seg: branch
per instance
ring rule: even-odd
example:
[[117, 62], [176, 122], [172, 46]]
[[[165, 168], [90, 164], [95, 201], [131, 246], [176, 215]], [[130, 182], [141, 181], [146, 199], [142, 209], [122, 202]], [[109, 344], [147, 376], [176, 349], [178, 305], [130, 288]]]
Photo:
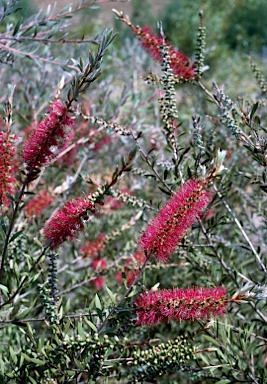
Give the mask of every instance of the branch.
[[10, 47], [0, 43], [0, 49], [2, 49], [6, 51], [11, 52], [17, 55], [21, 55], [29, 58], [33, 60], [35, 59], [38, 60], [51, 64], [61, 66], [66, 67], [73, 70], [78, 71], [78, 68], [72, 65], [61, 63], [56, 61], [43, 58], [37, 55], [26, 52], [21, 51]]
[[235, 215], [235, 214], [221, 194], [217, 188], [216, 185], [213, 184], [213, 188], [216, 192], [218, 196], [227, 210], [230, 214], [241, 233], [245, 239], [255, 257], [259, 264], [261, 268], [267, 277], [267, 270], [261, 259], [250, 240], [244, 229], [241, 225], [241, 224]]

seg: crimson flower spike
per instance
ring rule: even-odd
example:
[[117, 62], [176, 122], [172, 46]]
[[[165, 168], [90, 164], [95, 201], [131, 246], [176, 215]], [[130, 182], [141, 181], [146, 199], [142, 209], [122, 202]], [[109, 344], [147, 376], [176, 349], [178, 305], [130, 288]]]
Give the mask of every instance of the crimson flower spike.
[[42, 168], [47, 166], [56, 156], [59, 149], [63, 147], [64, 141], [68, 135], [68, 131], [75, 125], [75, 119], [69, 116], [69, 113], [67, 107], [63, 105], [61, 101], [56, 98], [51, 104], [44, 119], [39, 122], [36, 128], [27, 141], [24, 146], [22, 154], [22, 157], [27, 166], [28, 176], [27, 181], [32, 181], [37, 177], [41, 169]]
[[184, 54], [175, 49], [162, 37], [155, 35], [151, 28], [148, 26], [142, 27], [133, 25], [129, 19], [128, 16], [124, 16], [123, 12], [120, 12], [114, 9], [113, 10], [114, 13], [133, 30], [133, 32], [141, 42], [143, 47], [152, 58], [157, 61], [161, 63], [162, 59], [161, 51], [160, 47], [164, 45], [168, 47], [168, 51], [170, 58], [170, 65], [173, 71], [173, 74], [178, 76], [184, 79], [195, 79], [197, 74], [195, 66], [191, 62], [189, 58]]
[[43, 228], [42, 233], [46, 240], [48, 245], [53, 249], [58, 247], [64, 242], [68, 240], [72, 240], [76, 238], [76, 234], [84, 229], [84, 220], [88, 220], [88, 212], [95, 213], [95, 204], [88, 197], [84, 199], [78, 197], [67, 202], [62, 209], [59, 209], [54, 212]]
[[196, 76], [195, 66], [191, 64], [190, 59], [184, 54], [175, 49], [167, 42], [163, 38], [159, 36], [155, 35], [151, 28], [148, 26], [141, 28], [138, 26], [133, 28], [133, 30], [136, 35], [141, 42], [142, 46], [153, 59], [161, 63], [162, 61], [162, 57], [160, 47], [164, 44], [168, 47], [168, 51], [170, 58], [170, 65], [173, 71], [173, 74], [186, 79], [195, 78]]
[[14, 143], [15, 137], [7, 132], [0, 131], [0, 207], [4, 204], [8, 205], [9, 201], [6, 195], [6, 191], [10, 194], [14, 193], [15, 177], [15, 160], [14, 162], [15, 150]]
[[196, 287], [194, 288], [182, 288], [166, 289], [158, 291], [152, 291], [143, 293], [135, 300], [135, 304], [138, 318], [136, 325], [155, 325], [171, 321], [169, 320], [182, 321], [190, 320], [188, 321], [202, 320], [213, 317], [223, 316], [226, 311], [227, 301], [226, 294], [227, 290], [223, 287], [207, 288]]
[[150, 223], [142, 235], [139, 241], [140, 248], [148, 254], [155, 254], [159, 261], [165, 262], [168, 258], [175, 250], [177, 246], [200, 216], [208, 205], [212, 198], [212, 194], [208, 191], [205, 190], [207, 181], [199, 181], [194, 179], [190, 179], [179, 190], [160, 210], [157, 216]]

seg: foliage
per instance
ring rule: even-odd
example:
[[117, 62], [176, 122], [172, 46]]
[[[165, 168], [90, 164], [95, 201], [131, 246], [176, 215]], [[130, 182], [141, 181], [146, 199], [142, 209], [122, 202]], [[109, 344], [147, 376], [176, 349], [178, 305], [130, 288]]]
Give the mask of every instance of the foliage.
[[[200, 9], [204, 11], [205, 17], [205, 23], [208, 31], [207, 40], [207, 44], [210, 49], [212, 45], [226, 44], [231, 50], [236, 48], [250, 52], [254, 51], [260, 53], [262, 49], [262, 45], [266, 44], [266, 29], [264, 25], [264, 19], [266, 12], [266, 3], [264, 0], [250, 1], [245, 2], [238, 0], [231, 1], [227, 0], [223, 2], [219, 1], [202, 0], [192, 1], [178, 0], [170, 1], [165, 9], [165, 13], [163, 19], [163, 25], [167, 35], [174, 44], [179, 46], [179, 48], [189, 54], [193, 52], [194, 46], [194, 26], [196, 29], [198, 22], [197, 16]], [[181, 33], [176, 33], [178, 25]]]
[[166, 6], [163, 12], [158, 18], [162, 21], [165, 34], [171, 43], [182, 51], [191, 56], [193, 55], [195, 47], [195, 34], [198, 24], [198, 13], [201, 9], [204, 13], [204, 22], [207, 34], [206, 41], [207, 45], [206, 54], [206, 65], [210, 66], [209, 76], [213, 76], [218, 81], [226, 82], [232, 74], [232, 80], [229, 85], [230, 92], [237, 87], [243, 79], [244, 70], [249, 78], [250, 74], [245, 65], [247, 54], [264, 54], [265, 47], [267, 43], [266, 29], [265, 27], [266, 3], [264, 0], [250, 1], [228, 0], [224, 1], [210, 0], [170, 0]]
[[[69, 28], [73, 15], [98, 3], [82, 4], [73, 9], [67, 8], [57, 15], [48, 10], [21, 21], [14, 16], [17, 1], [11, 1], [1, 8], [0, 67], [3, 92], [0, 101], [2, 107], [0, 169], [1, 223], [0, 306], [0, 381], [4, 383], [200, 383], [266, 383], [266, 239], [267, 193], [266, 80], [259, 57], [254, 55], [246, 65], [251, 71], [244, 89], [235, 87], [235, 72], [228, 72], [227, 84], [211, 81], [206, 66], [205, 49], [209, 50], [215, 36], [204, 23], [212, 22], [213, 10], [217, 27], [225, 25], [227, 15], [235, 18], [232, 5], [226, 12], [223, 2], [214, 2], [200, 15], [199, 26], [184, 28], [182, 15], [179, 19], [182, 38], [196, 48], [193, 60], [165, 41], [165, 27], [159, 24], [159, 32], [138, 27], [123, 13], [115, 11], [117, 22], [124, 22], [136, 38], [132, 44], [127, 38], [114, 46], [115, 32], [106, 30], [94, 36], [78, 38]], [[254, 9], [256, 19], [260, 2], [247, 1], [245, 9]], [[195, 22], [199, 16], [198, 2], [191, 2]], [[191, 71], [187, 77], [180, 68], [189, 63]], [[247, 18], [244, 22], [244, 32], [249, 30]], [[215, 11], [224, 10], [221, 20]], [[222, 36], [215, 44], [225, 43]], [[232, 47], [239, 45], [233, 38]], [[153, 72], [146, 69], [153, 64]]]

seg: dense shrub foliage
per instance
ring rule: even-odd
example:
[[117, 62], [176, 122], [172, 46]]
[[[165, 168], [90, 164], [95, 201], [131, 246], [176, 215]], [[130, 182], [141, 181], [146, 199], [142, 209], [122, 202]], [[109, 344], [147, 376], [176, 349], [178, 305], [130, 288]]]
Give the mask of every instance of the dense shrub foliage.
[[[195, 30], [179, 28], [178, 20], [165, 37], [165, 24], [170, 27], [174, 12], [157, 25], [138, 25], [120, 11], [114, 9], [114, 18], [129, 29], [127, 37], [116, 42], [116, 31], [104, 30], [91, 37], [75, 38], [72, 16], [88, 11], [97, 1], [63, 9], [58, 15], [49, 9], [24, 19], [16, 17], [19, 0], [4, 1], [0, 8], [0, 66], [2, 86], [0, 132], [0, 201], [1, 207], [0, 246], [0, 383], [218, 383], [266, 383], [266, 312], [267, 170], [266, 109], [267, 85], [259, 52], [267, 37], [255, 38], [261, 30], [259, 7], [265, 2], [249, 2], [239, 15], [230, 11], [241, 2], [235, 1], [224, 15], [228, 15], [235, 29], [221, 29], [228, 40], [220, 36], [223, 54], [216, 59], [217, 70], [212, 69], [212, 57], [206, 66], [205, 53], [212, 41], [205, 25], [205, 12], [198, 12], [199, 2], [195, 2], [191, 8], [182, 1], [170, 3], [165, 12], [181, 7], [199, 23]], [[245, 66], [241, 85], [237, 87], [234, 69], [225, 71], [224, 55], [237, 57], [232, 48], [241, 47], [241, 35], [250, 42], [245, 47], [256, 56], [237, 61]], [[180, 36], [183, 48], [188, 38], [195, 52], [189, 57], [190, 49], [184, 52], [172, 45], [172, 34]], [[205, 0], [208, 16], [212, 16], [214, 5]], [[217, 83], [209, 74], [218, 75]], [[243, 20], [238, 32], [239, 17]]]

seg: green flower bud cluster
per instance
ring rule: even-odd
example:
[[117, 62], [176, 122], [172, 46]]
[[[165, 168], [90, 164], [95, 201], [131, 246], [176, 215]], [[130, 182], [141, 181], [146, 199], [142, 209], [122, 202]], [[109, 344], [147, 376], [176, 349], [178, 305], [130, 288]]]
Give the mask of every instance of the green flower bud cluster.
[[51, 298], [52, 296], [54, 303], [56, 309], [57, 306], [58, 299], [57, 276], [57, 269], [56, 265], [57, 255], [53, 253], [51, 253], [48, 255], [49, 259], [49, 263], [48, 261], [49, 266], [48, 268], [49, 272], [48, 277], [48, 284], [51, 294]]
[[260, 70], [255, 63], [251, 60], [250, 60], [252, 71], [253, 72], [258, 83], [262, 91], [265, 96], [267, 95], [267, 81], [266, 83], [265, 79]]
[[122, 193], [118, 190], [111, 188], [110, 187], [110, 191], [111, 195], [117, 199], [133, 206], [144, 207], [144, 208], [153, 209], [145, 200], [137, 198], [137, 197], [130, 195], [126, 193]]
[[169, 50], [167, 46], [164, 45], [160, 47], [162, 58], [162, 65], [161, 63], [163, 73], [162, 77], [163, 85], [163, 89], [165, 93], [164, 97], [160, 100], [161, 102], [161, 110], [162, 116], [164, 123], [168, 123], [169, 119], [174, 119], [178, 118], [178, 111], [176, 105], [176, 96], [174, 85], [175, 84], [173, 72], [170, 59]]
[[195, 60], [196, 72], [199, 79], [201, 77], [203, 73], [204, 61], [205, 56], [206, 36], [206, 28], [201, 25], [200, 25], [198, 30], [197, 41], [197, 45], [195, 55]]
[[201, 155], [205, 153], [205, 148], [201, 132], [202, 132], [203, 127], [200, 124], [200, 117], [192, 116], [194, 132], [193, 131], [193, 136], [194, 142], [196, 147], [199, 148], [200, 152]]
[[131, 383], [135, 383], [144, 380], [153, 380], [157, 377], [169, 372], [170, 373], [179, 370], [190, 370], [190, 367], [186, 364], [194, 359], [193, 348], [185, 337], [179, 337], [175, 339], [158, 345], [146, 350], [135, 350], [132, 355], [134, 359], [133, 364], [137, 367], [133, 369]]
[[92, 122], [92, 123], [102, 127], [110, 131], [114, 131], [119, 134], [123, 136], [129, 136], [131, 135], [131, 131], [128, 129], [124, 127], [113, 122], [107, 122], [102, 119], [102, 118], [90, 116], [85, 115], [81, 114], [84, 119], [88, 121], [88, 120]]
[[25, 235], [21, 235], [9, 243], [8, 249], [8, 253], [9, 259], [18, 261], [23, 259], [24, 260], [25, 260], [25, 256], [24, 255], [28, 253], [28, 243], [27, 238]]
[[42, 284], [39, 284], [40, 294], [41, 299], [42, 299], [45, 311], [46, 317], [50, 324], [59, 324], [58, 309], [57, 307], [58, 301], [57, 274], [57, 270], [56, 263], [57, 255], [53, 253], [49, 253], [48, 256], [49, 257], [48, 266], [49, 273], [48, 274], [48, 281]]
[[223, 109], [223, 112], [220, 117], [221, 122], [227, 125], [227, 126], [235, 137], [238, 139], [240, 138], [241, 129], [239, 127], [235, 122], [233, 118], [229, 115], [229, 111], [228, 111], [225, 109]]
[[57, 306], [55, 302], [54, 298], [51, 294], [51, 290], [49, 286], [49, 282], [45, 282], [45, 283], [39, 285], [40, 292], [40, 296], [42, 300], [46, 316], [47, 319], [50, 324], [59, 324], [58, 312], [57, 311]]
[[109, 372], [102, 369], [105, 357], [106, 351], [116, 349], [120, 341], [118, 337], [112, 338], [112, 339], [107, 335], [100, 339], [97, 334], [92, 338], [91, 334], [86, 334], [84, 338], [79, 335], [69, 337], [67, 334], [59, 347], [59, 348], [69, 355], [80, 356], [79, 359], [84, 366], [84, 370], [89, 374], [90, 378], [96, 378], [99, 374], [103, 375], [107, 375]]
[[234, 136], [238, 139], [240, 138], [241, 130], [237, 124], [233, 117], [237, 116], [237, 112], [234, 105], [233, 101], [226, 95], [224, 93], [217, 85], [218, 84], [214, 83], [215, 88], [218, 93], [216, 96], [216, 98], [220, 104], [220, 108], [222, 112], [221, 116], [220, 114], [220, 119], [222, 123], [226, 124], [227, 126], [231, 131]]

